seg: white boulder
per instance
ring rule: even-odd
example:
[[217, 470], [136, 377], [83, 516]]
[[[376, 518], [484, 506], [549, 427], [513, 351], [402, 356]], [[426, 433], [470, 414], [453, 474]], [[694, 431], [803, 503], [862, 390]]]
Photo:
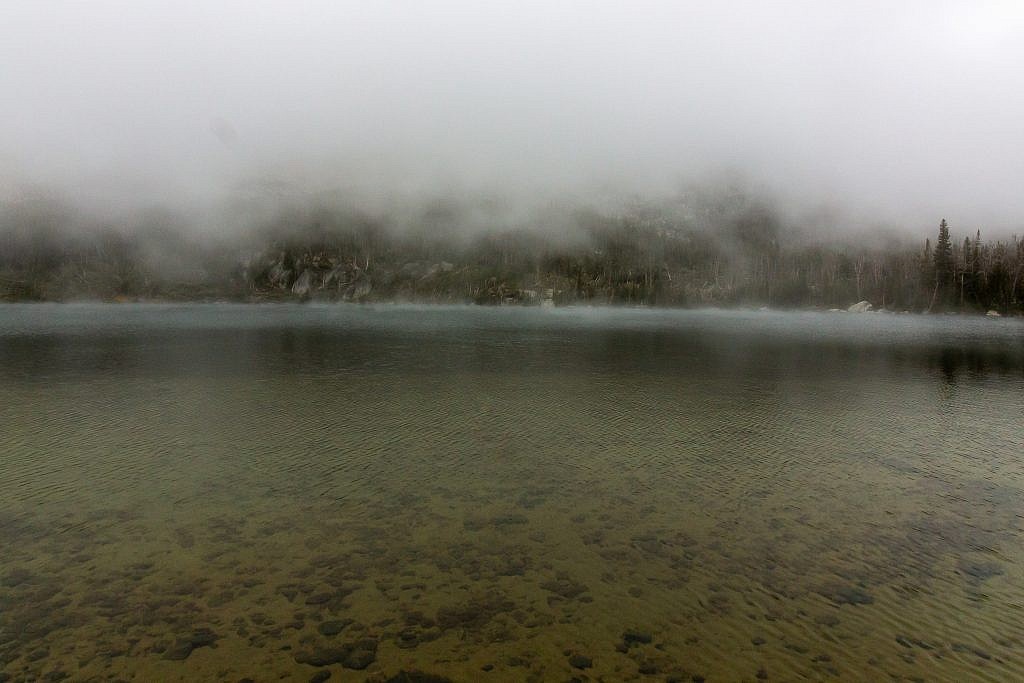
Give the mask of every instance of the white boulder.
[[854, 313], [863, 313], [870, 312], [874, 309], [871, 303], [865, 300], [851, 305], [847, 310]]
[[292, 293], [302, 296], [308, 296], [310, 293], [313, 286], [313, 272], [309, 269], [305, 269], [292, 286]]

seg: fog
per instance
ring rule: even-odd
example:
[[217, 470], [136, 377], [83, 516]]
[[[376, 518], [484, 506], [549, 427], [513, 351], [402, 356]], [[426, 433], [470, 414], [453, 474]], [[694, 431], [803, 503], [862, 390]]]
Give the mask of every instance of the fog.
[[0, 6], [0, 93], [0, 199], [9, 203], [34, 192], [51, 192], [74, 205], [112, 212], [156, 206], [193, 215], [304, 194], [358, 196], [384, 204], [397, 198], [440, 195], [493, 197], [512, 205], [670, 194], [687, 185], [739, 179], [799, 213], [923, 234], [945, 216], [955, 226], [1014, 232], [1024, 226], [1024, 6], [1017, 2], [508, 2], [137, 2], [8, 2]]

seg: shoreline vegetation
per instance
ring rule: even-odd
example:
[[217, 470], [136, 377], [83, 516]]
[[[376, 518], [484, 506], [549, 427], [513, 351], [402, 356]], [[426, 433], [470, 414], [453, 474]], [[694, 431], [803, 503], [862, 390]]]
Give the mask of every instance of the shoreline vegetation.
[[567, 226], [466, 231], [459, 211], [445, 205], [431, 207], [410, 226], [398, 228], [386, 219], [353, 210], [326, 209], [281, 215], [244, 234], [204, 241], [159, 221], [137, 226], [70, 228], [68, 213], [48, 207], [21, 207], [0, 214], [0, 301], [184, 302], [188, 301], [422, 303], [537, 306], [610, 305], [679, 308], [766, 308], [783, 310], [1024, 315], [1024, 239], [988, 241], [978, 232], [956, 239], [943, 219], [935, 237], [916, 244], [892, 238], [859, 245], [855, 238], [811, 241], [800, 229], [788, 228], [770, 207], [752, 200], [715, 211], [703, 210], [700, 221], [657, 206], [640, 205], [615, 214], [573, 211]]

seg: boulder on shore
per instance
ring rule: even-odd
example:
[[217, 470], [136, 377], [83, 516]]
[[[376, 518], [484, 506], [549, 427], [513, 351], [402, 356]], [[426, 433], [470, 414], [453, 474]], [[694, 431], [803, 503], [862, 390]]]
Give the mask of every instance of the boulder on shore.
[[850, 305], [847, 310], [854, 313], [861, 313], [870, 312], [874, 309], [871, 303], [865, 300], [854, 304]]
[[1002, 317], [1000, 313], [997, 311], [993, 310], [989, 310], [986, 314], [986, 316], [991, 317]]
[[344, 299], [350, 301], [361, 301], [366, 298], [372, 290], [372, 286], [369, 281], [362, 279], [350, 285], [346, 290], [343, 296]]
[[302, 296], [308, 296], [313, 288], [313, 272], [309, 269], [305, 269], [292, 286], [291, 291], [295, 294]]

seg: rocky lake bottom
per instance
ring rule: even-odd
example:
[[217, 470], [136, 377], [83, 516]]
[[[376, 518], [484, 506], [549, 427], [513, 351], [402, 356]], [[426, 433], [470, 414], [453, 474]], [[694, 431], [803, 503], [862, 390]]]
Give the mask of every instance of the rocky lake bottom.
[[793, 680], [1002, 681], [1024, 679], [1024, 328], [1017, 321], [866, 320], [852, 316], [702, 312], [685, 313], [215, 305], [211, 306], [7, 306], [0, 314], [0, 681], [789, 681]]

